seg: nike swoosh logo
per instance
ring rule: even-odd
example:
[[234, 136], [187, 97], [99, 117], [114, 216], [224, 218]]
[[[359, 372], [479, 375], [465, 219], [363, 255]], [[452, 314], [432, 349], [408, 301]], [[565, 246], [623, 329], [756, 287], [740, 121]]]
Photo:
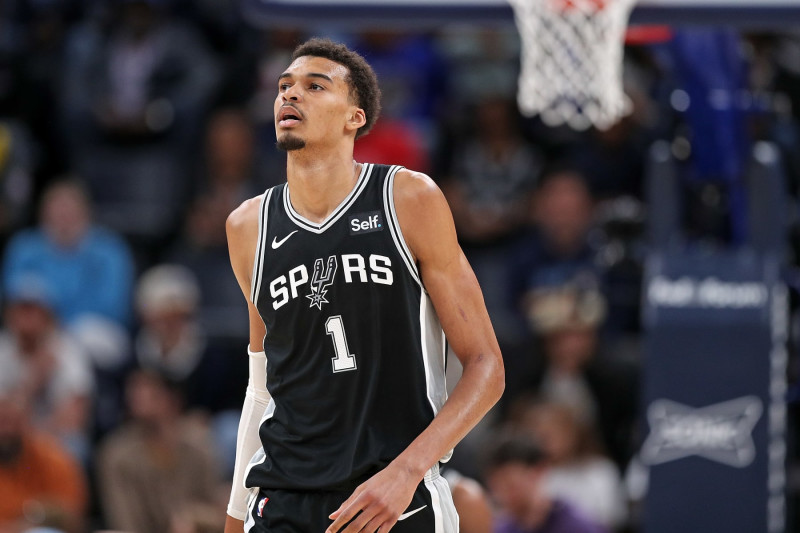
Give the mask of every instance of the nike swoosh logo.
[[278, 241], [276, 237], [273, 240], [271, 245], [273, 250], [278, 248], [286, 242], [292, 235], [298, 231], [299, 230], [294, 230], [294, 231], [290, 233], [285, 237], [279, 241]]
[[427, 507], [427, 505], [423, 505], [423, 506], [411, 511], [405, 513], [399, 516], [397, 520], [400, 521], [404, 520], [413, 515], [417, 513]]

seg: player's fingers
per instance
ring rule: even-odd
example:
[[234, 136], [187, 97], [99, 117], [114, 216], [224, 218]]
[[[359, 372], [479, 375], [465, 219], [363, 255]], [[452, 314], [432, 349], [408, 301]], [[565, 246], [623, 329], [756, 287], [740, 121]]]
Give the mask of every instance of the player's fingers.
[[383, 521], [377, 517], [375, 517], [367, 521], [362, 521], [359, 516], [358, 518], [348, 525], [348, 527], [342, 530], [341, 533], [354, 533], [358, 532], [367, 533], [374, 533], [380, 530], [381, 533], [385, 531], [380, 525]]
[[[342, 507], [334, 513], [330, 514], [330, 518], [334, 520], [332, 524], [327, 528], [326, 533], [337, 533], [341, 531], [359, 531], [358, 529], [352, 530], [348, 525], [348, 528], [343, 530], [342, 528], [357, 516], [362, 510], [362, 506], [357, 498], [352, 504]], [[366, 521], [367, 517], [363, 517], [362, 524]], [[358, 520], [362, 518], [360, 515], [357, 519]]]
[[353, 494], [342, 503], [337, 510], [336, 510], [329, 515], [329, 519], [334, 520], [339, 517], [344, 510], [345, 509], [353, 504], [360, 494], [361, 490], [359, 486], [353, 493]]
[[326, 530], [325, 533], [339, 533], [342, 529], [356, 514], [358, 510], [351, 510], [351, 508], [345, 508], [338, 515], [331, 524]]
[[[382, 523], [375, 531], [379, 533], [387, 533], [396, 525], [397, 521], [396, 519], [390, 519], [392, 520], [387, 520]], [[372, 531], [368, 529], [367, 531]]]
[[341, 533], [355, 533], [359, 532], [368, 533], [374, 533], [380, 529], [381, 532], [385, 531], [381, 526], [386, 517], [381, 514], [377, 514], [371, 513], [371, 519], [364, 511], [363, 513], [355, 518]]

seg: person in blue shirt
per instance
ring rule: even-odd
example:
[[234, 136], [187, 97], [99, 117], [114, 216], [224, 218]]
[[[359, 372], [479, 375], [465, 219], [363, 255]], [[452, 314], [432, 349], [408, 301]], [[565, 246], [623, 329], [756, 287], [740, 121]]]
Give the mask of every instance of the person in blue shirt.
[[78, 182], [65, 180], [54, 183], [43, 192], [38, 227], [23, 230], [14, 235], [6, 248], [3, 269], [3, 287], [8, 288], [20, 276], [36, 275], [52, 286], [55, 311], [61, 323], [69, 328], [82, 318], [91, 317], [104, 319], [122, 326], [128, 326], [131, 312], [131, 294], [135, 273], [134, 262], [127, 243], [115, 233], [92, 224], [89, 198]]

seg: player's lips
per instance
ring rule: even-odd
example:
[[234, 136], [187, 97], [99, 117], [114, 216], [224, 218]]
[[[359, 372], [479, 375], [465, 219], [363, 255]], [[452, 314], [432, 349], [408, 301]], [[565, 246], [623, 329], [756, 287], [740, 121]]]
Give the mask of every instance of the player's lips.
[[279, 109], [278, 116], [278, 125], [282, 127], [290, 127], [300, 123], [303, 119], [302, 113], [290, 104], [285, 104]]

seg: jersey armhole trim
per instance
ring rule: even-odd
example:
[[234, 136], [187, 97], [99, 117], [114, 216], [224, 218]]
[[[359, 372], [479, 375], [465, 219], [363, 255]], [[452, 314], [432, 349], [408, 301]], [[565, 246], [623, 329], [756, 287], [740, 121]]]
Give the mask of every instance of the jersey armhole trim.
[[251, 289], [250, 300], [255, 306], [257, 301], [260, 290], [261, 282], [261, 274], [263, 270], [263, 264], [266, 245], [267, 227], [266, 223], [267, 219], [267, 212], [269, 207], [269, 203], [273, 190], [270, 189], [263, 194], [259, 210], [258, 229], [259, 234], [253, 268], [251, 283]]
[[391, 167], [387, 176], [384, 182], [384, 205], [387, 221], [393, 241], [407, 268], [414, 280], [424, 289], [416, 264], [404, 238], [396, 212], [393, 191], [394, 180], [397, 172], [405, 167], [395, 165]]
[[264, 350], [260, 351], [253, 351], [248, 343], [247, 349], [248, 355], [251, 356], [259, 356], [263, 355], [266, 356], [266, 352]]

